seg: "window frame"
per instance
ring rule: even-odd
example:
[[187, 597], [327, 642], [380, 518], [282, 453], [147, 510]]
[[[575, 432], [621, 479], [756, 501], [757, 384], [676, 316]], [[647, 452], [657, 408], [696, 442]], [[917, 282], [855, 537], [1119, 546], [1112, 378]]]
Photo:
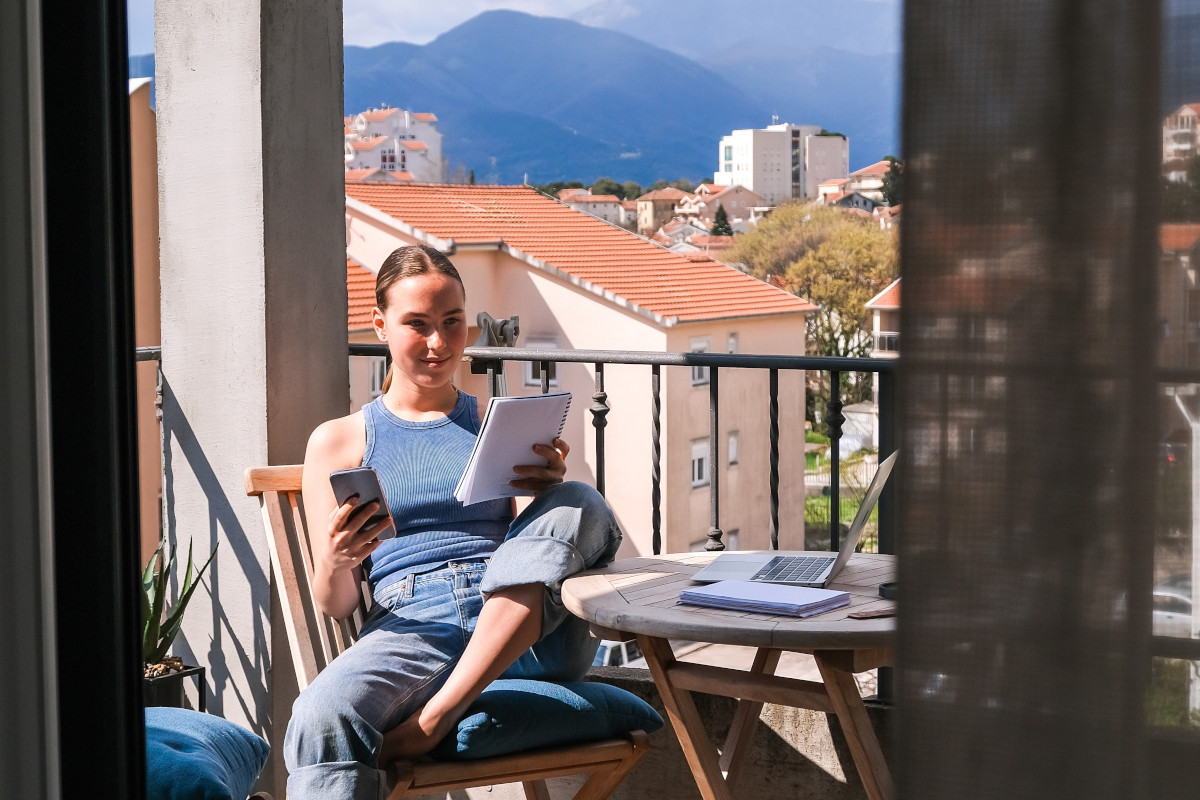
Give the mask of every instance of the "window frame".
[[[709, 384], [710, 380], [710, 368], [706, 366], [691, 365], [691, 385], [695, 387]], [[711, 352], [711, 336], [693, 337], [690, 341], [689, 345], [691, 353], [707, 353]]]
[[690, 484], [693, 489], [708, 486], [711, 482], [711, 465], [709, 461], [709, 440], [706, 438], [694, 439], [691, 443], [690, 476]]

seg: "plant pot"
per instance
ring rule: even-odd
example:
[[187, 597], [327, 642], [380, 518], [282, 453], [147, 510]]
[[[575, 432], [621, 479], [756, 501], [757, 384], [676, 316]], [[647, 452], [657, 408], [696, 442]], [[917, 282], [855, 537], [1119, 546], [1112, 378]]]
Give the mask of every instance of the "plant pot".
[[143, 706], [148, 707], [165, 707], [186, 708], [184, 687], [185, 681], [195, 678], [198, 688], [198, 710], [202, 712], [206, 710], [205, 667], [195, 666], [158, 676], [143, 678]]

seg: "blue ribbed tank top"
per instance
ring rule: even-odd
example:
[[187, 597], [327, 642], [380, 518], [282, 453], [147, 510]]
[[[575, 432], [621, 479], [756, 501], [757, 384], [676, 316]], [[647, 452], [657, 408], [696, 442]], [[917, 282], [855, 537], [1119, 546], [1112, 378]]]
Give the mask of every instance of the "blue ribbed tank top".
[[410, 574], [432, 570], [454, 560], [489, 557], [503, 540], [513, 516], [510, 499], [488, 501], [465, 506], [454, 497], [454, 491], [475, 443], [480, 426], [475, 398], [460, 391], [456, 406], [448, 416], [428, 421], [407, 421], [387, 410], [382, 396], [363, 407], [366, 437], [363, 465], [374, 467], [378, 472], [386, 501], [397, 528], [397, 537], [384, 541], [362, 565], [374, 592]]

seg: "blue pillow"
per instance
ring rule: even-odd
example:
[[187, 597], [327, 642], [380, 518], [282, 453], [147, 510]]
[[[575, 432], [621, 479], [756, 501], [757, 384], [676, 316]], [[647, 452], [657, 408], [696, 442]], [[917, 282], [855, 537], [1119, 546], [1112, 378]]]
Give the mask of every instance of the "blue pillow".
[[261, 737], [217, 716], [180, 708], [152, 707], [145, 710], [147, 781], [147, 797], [151, 800], [245, 800], [267, 759], [269, 747]]
[[439, 759], [454, 760], [485, 758], [535, 748], [568, 744], [614, 737], [636, 729], [653, 732], [662, 726], [663, 720], [653, 707], [628, 691], [599, 682], [556, 683], [522, 679], [501, 679], [491, 684], [470, 707], [455, 731], [446, 737], [430, 754]]

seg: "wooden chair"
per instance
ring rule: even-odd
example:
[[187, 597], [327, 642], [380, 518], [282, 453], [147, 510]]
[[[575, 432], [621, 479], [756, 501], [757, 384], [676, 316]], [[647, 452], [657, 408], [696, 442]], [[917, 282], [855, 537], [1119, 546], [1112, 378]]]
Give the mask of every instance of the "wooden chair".
[[[365, 593], [360, 593], [360, 609], [349, 619], [337, 621], [320, 612], [311, 593], [313, 562], [301, 492], [301, 465], [248, 468], [244, 474], [246, 494], [260, 498], [273, 569], [299, 687], [302, 691], [335, 656], [354, 643], [366, 612]], [[627, 737], [475, 760], [396, 762], [388, 766], [391, 800], [472, 787], [521, 782], [528, 800], [550, 800], [544, 779], [568, 775], [590, 774], [574, 800], [601, 800], [609, 795], [646, 752], [648, 741], [644, 731], [631, 731]]]

